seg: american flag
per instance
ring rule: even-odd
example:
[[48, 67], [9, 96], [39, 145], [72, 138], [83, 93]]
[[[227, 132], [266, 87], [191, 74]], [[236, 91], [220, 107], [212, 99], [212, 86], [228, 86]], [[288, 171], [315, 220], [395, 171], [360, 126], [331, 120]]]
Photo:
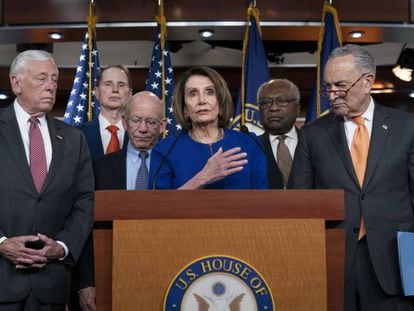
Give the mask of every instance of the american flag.
[[[154, 93], [161, 99], [163, 98], [162, 94], [163, 88], [164, 88], [165, 100], [165, 115], [167, 122], [166, 135], [171, 136], [175, 135], [181, 128], [181, 126], [177, 124], [173, 114], [172, 102], [172, 98], [174, 86], [174, 77], [170, 59], [170, 54], [167, 42], [164, 45], [164, 50], [162, 50], [161, 45], [162, 36], [161, 35], [161, 28], [158, 23], [157, 32], [157, 38], [154, 45], [148, 78], [146, 82], [145, 90]], [[163, 69], [164, 71], [164, 87], [163, 86]], [[164, 59], [164, 65], [163, 62], [163, 57]]]
[[86, 33], [85, 38], [82, 45], [82, 49], [73, 84], [69, 99], [64, 116], [64, 122], [68, 124], [76, 126], [89, 121], [88, 117], [89, 105], [89, 89], [92, 90], [91, 110], [92, 114], [91, 120], [96, 118], [98, 116], [100, 107], [95, 95], [94, 89], [97, 83], [97, 76], [100, 69], [98, 52], [96, 42], [94, 38], [92, 38], [92, 48], [91, 75], [92, 73], [91, 85], [89, 85], [89, 62], [88, 33]]

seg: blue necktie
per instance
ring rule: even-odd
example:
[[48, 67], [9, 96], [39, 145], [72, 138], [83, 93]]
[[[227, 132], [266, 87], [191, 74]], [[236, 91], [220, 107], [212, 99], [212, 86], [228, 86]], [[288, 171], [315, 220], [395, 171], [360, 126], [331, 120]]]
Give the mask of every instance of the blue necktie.
[[138, 171], [135, 185], [135, 189], [137, 190], [141, 190], [148, 189], [148, 169], [146, 164], [146, 160], [148, 157], [148, 152], [144, 151], [139, 152], [139, 156], [141, 159], [141, 164]]

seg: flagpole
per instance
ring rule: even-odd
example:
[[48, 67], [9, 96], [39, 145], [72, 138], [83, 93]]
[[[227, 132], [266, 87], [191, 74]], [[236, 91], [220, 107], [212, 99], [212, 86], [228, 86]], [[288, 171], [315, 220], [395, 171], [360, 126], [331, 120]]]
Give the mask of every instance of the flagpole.
[[261, 36], [260, 17], [260, 13], [256, 6], [256, 1], [252, 1], [247, 11], [246, 25], [246, 29], [244, 38], [243, 42], [242, 61], [242, 70], [241, 93], [241, 108], [240, 129], [244, 126], [246, 121], [245, 110], [245, 69], [246, 53], [248, 42], [250, 35], [250, 17], [254, 18], [256, 22], [257, 28]]
[[88, 121], [90, 122], [92, 119], [92, 93], [93, 91], [91, 85], [92, 87], [92, 73], [93, 67], [92, 60], [93, 46], [92, 42], [94, 37], [95, 37], [96, 32], [95, 31], [96, 20], [95, 11], [95, 5], [94, 0], [90, 0], [89, 3], [88, 27], [88, 49], [89, 53], [88, 58], [89, 56], [88, 69], [88, 86], [89, 84], [88, 93]]
[[341, 31], [340, 31], [338, 14], [335, 8], [331, 5], [333, 1], [328, 0], [324, 3], [323, 7], [321, 25], [318, 41], [317, 58], [317, 71], [316, 94], [316, 115], [317, 119], [322, 113], [321, 108], [320, 87], [321, 83], [320, 79], [321, 75], [321, 55], [323, 48], [323, 43], [325, 32], [325, 17], [327, 13], [331, 13], [334, 19], [334, 22], [340, 45], [341, 45], [342, 41]]
[[[164, 15], [163, 8], [163, 0], [158, 0], [159, 10], [159, 15], [156, 16], [156, 20], [159, 25], [161, 38], [160, 37], [161, 47], [161, 63], [162, 61], [161, 70], [162, 77], [161, 81], [162, 99], [161, 97], [163, 108], [162, 106], [163, 116], [165, 119], [166, 115], [166, 108], [165, 87], [166, 89], [165, 82], [165, 70], [166, 70], [165, 66], [164, 53], [165, 48], [166, 28], [166, 19]], [[166, 131], [164, 130], [162, 134], [164, 139], [166, 136]]]

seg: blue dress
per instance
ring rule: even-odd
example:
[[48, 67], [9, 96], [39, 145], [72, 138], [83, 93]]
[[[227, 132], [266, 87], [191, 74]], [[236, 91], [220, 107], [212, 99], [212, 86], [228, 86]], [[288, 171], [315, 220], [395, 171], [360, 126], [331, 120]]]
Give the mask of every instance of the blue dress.
[[[206, 184], [205, 189], [268, 189], [267, 166], [266, 157], [262, 149], [258, 146], [263, 144], [254, 134], [238, 132], [233, 130], [225, 129], [223, 138], [212, 145], [200, 143], [192, 139], [186, 131], [176, 137], [170, 137], [159, 141], [152, 151], [149, 178], [149, 189], [176, 189], [180, 187], [202, 170], [210, 157], [222, 147], [224, 152], [235, 147], [240, 147], [242, 152], [246, 152], [248, 162], [241, 171], [227, 176], [223, 179], [207, 185]], [[176, 142], [172, 148], [175, 140]]]

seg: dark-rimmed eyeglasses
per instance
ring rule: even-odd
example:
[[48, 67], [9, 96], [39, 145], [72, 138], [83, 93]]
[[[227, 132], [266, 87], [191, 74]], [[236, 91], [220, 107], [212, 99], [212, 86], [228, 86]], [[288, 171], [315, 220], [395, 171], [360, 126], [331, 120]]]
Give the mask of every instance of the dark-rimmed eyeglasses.
[[338, 97], [346, 97], [349, 91], [366, 75], [370, 73], [363, 73], [359, 78], [346, 89], [342, 89], [330, 90], [326, 88], [325, 88], [320, 91], [320, 95], [325, 97], [328, 98], [329, 98], [331, 93], [335, 94]]
[[286, 107], [295, 102], [297, 102], [297, 99], [293, 98], [263, 98], [258, 102], [259, 106], [264, 108], [266, 109], [270, 108], [273, 104], [275, 104], [280, 107]]
[[147, 127], [150, 128], [154, 129], [157, 128], [160, 123], [160, 121], [155, 119], [146, 119], [134, 117], [130, 118], [127, 118], [128, 123], [132, 126], [137, 127], [142, 126], [140, 125], [144, 122]]

